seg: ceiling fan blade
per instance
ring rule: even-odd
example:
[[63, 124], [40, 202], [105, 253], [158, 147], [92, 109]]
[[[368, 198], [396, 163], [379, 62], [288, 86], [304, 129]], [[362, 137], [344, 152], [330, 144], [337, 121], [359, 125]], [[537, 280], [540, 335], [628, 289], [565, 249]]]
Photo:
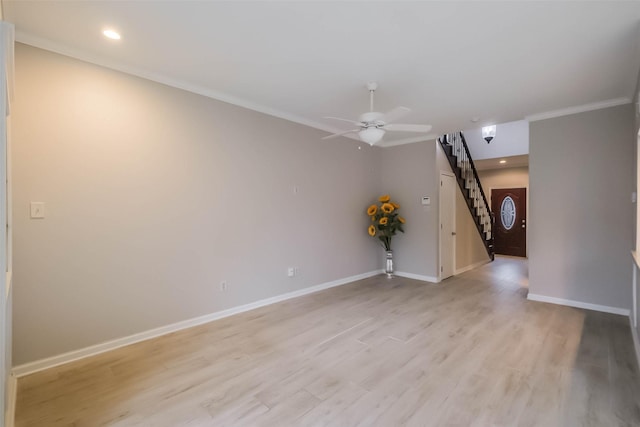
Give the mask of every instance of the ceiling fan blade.
[[325, 119], [329, 119], [341, 121], [350, 123], [355, 125], [359, 126], [363, 125], [360, 122], [353, 120], [335, 117], [322, 117]]
[[351, 130], [338, 133], [334, 134], [321, 138], [321, 139], [325, 140], [334, 138], [348, 134], [352, 133], [356, 133], [360, 131], [362, 129], [354, 129], [356, 130]]
[[390, 111], [385, 114], [384, 115], [381, 120], [385, 122], [386, 123], [390, 123], [406, 115], [411, 112], [411, 109], [410, 109], [406, 107], [396, 107], [396, 108]]
[[384, 130], [391, 131], [413, 132], [424, 133], [428, 133], [432, 129], [432, 125], [427, 125], [405, 124], [388, 124], [384, 126]]

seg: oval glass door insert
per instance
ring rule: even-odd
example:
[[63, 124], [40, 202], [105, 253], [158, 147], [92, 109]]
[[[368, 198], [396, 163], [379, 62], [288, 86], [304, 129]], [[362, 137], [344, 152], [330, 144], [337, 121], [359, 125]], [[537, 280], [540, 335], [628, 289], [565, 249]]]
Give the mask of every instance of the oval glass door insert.
[[501, 220], [502, 224], [506, 230], [510, 230], [514, 226], [516, 218], [515, 203], [510, 196], [506, 196], [503, 200], [501, 205], [500, 212]]

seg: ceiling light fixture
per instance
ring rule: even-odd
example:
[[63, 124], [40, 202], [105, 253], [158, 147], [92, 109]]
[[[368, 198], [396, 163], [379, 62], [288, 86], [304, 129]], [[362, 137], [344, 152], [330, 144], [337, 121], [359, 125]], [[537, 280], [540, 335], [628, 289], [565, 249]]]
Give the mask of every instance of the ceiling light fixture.
[[382, 140], [383, 136], [384, 136], [385, 132], [384, 130], [376, 127], [368, 127], [358, 132], [360, 139], [365, 142], [372, 146], [373, 145]]
[[490, 143], [493, 138], [495, 137], [496, 133], [496, 127], [497, 126], [494, 125], [490, 126], [486, 126], [482, 128], [482, 137], [488, 142], [486, 143]]
[[108, 29], [103, 31], [103, 35], [108, 38], [114, 40], [119, 40], [121, 39], [121, 35], [117, 32], [111, 29]]
[[507, 161], [503, 159], [504, 160], [500, 160], [499, 163], [501, 164], [505, 164]]

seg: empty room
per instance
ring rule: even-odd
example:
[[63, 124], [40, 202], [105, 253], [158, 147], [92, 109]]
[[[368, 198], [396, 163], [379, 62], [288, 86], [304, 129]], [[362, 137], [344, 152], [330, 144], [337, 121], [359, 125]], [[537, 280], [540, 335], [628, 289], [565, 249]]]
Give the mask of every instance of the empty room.
[[311, 426], [640, 427], [638, 294], [640, 103], [640, 2], [634, 1], [354, 1], [0, 0], [0, 220], [6, 231], [0, 234], [0, 317], [1, 427], [192, 426]]

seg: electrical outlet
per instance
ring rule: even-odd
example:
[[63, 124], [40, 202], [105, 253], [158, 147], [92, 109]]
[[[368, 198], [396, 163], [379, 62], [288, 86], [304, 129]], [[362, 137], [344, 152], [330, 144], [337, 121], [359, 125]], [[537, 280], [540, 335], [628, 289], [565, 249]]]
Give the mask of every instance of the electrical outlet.
[[42, 219], [45, 217], [44, 210], [44, 202], [31, 202], [30, 205], [30, 217], [33, 219]]
[[226, 292], [228, 288], [228, 285], [226, 281], [221, 281], [220, 284], [220, 289], [222, 292]]
[[290, 277], [294, 277], [296, 273], [295, 268], [296, 267], [289, 267], [287, 271], [287, 276]]
[[299, 267], [294, 267], [294, 275], [297, 276], [298, 276], [300, 271]]

